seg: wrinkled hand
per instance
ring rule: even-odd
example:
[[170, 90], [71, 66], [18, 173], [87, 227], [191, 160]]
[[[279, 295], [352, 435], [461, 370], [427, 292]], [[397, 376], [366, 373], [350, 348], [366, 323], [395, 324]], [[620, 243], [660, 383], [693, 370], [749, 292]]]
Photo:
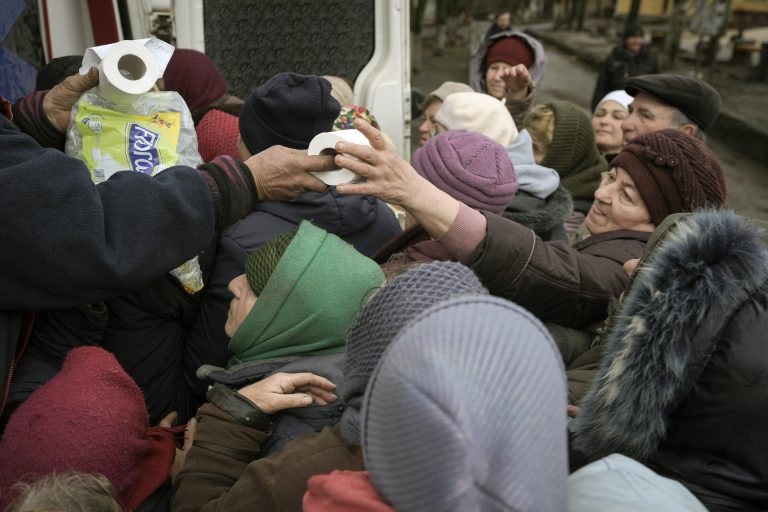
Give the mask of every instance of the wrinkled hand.
[[504, 80], [507, 90], [507, 95], [513, 99], [523, 99], [529, 94], [530, 89], [534, 87], [534, 83], [528, 70], [524, 64], [518, 64], [502, 71], [499, 76]]
[[333, 392], [336, 388], [335, 384], [323, 377], [307, 372], [301, 373], [277, 373], [263, 379], [238, 390], [238, 392], [247, 398], [266, 414], [271, 414], [286, 409], [304, 407], [314, 404], [319, 405], [325, 405], [336, 400], [337, 396]]
[[[367, 137], [372, 147], [345, 142], [337, 142], [335, 149], [339, 154], [335, 157], [337, 165], [348, 169], [360, 176], [365, 177], [367, 181], [355, 184], [344, 184], [336, 186], [338, 191], [345, 194], [368, 195], [374, 196], [386, 202], [402, 206], [408, 208], [414, 197], [418, 196], [420, 190], [427, 182], [420, 176], [410, 164], [401, 158], [393, 151], [389, 149], [381, 132], [362, 119], [355, 119], [354, 126]], [[359, 158], [359, 162], [340, 153], [344, 153]]]
[[259, 199], [281, 201], [290, 200], [307, 191], [323, 192], [328, 188], [321, 180], [308, 173], [315, 172], [329, 171], [336, 168], [332, 156], [308, 156], [306, 150], [291, 149], [281, 146], [273, 146], [251, 157], [245, 162], [253, 174], [257, 189]]
[[68, 77], [48, 92], [43, 99], [43, 109], [47, 117], [53, 126], [60, 132], [65, 132], [70, 121], [72, 107], [84, 92], [98, 85], [99, 78], [98, 69], [93, 66], [86, 75], [81, 75], [77, 74]]
[[575, 405], [569, 404], [567, 406], [567, 415], [572, 418], [574, 418], [580, 413], [581, 407]]

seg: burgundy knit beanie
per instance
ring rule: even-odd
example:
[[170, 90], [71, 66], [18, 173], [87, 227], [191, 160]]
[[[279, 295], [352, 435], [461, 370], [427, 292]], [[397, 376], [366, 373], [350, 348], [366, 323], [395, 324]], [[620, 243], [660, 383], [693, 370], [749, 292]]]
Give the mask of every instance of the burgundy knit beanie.
[[126, 510], [134, 510], [166, 481], [175, 455], [174, 439], [170, 429], [149, 427], [147, 411], [141, 390], [125, 372], [111, 353], [96, 347], [80, 347], [70, 351], [59, 373], [47, 383], [38, 388], [11, 416], [0, 445], [0, 511], [14, 498], [10, 488], [21, 479], [33, 480], [56, 471], [72, 470], [102, 474], [114, 485], [121, 503]]
[[414, 153], [411, 163], [417, 172], [441, 190], [474, 209], [481, 209], [500, 214], [514, 197], [518, 189], [518, 182], [516, 174], [504, 147], [482, 134], [460, 130], [450, 130], [441, 133], [431, 139]]
[[209, 162], [218, 156], [227, 155], [239, 160], [241, 158], [237, 146], [237, 141], [239, 133], [239, 122], [237, 116], [213, 108], [205, 114], [196, 127], [198, 150], [204, 162]]
[[726, 186], [722, 167], [716, 157], [703, 142], [678, 130], [665, 129], [637, 137], [623, 148], [621, 152], [612, 160], [611, 167], [621, 167], [631, 176], [650, 213], [652, 224], [659, 225], [668, 214], [687, 212], [706, 207], [722, 207], [726, 200]]
[[211, 59], [203, 53], [190, 49], [175, 49], [163, 75], [164, 89], [168, 91], [177, 91], [185, 101], [191, 111], [208, 105], [224, 95], [227, 88], [226, 83]]
[[533, 51], [526, 42], [515, 36], [505, 37], [499, 39], [491, 45], [487, 53], [486, 60], [486, 66], [496, 62], [504, 62], [510, 65], [524, 64], [528, 69], [534, 64], [534, 55]]

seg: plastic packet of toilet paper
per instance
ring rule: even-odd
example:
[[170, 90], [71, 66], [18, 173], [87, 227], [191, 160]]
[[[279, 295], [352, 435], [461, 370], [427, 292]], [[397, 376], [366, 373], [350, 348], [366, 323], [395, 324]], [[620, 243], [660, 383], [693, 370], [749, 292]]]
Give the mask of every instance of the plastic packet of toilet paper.
[[154, 175], [168, 167], [176, 165], [196, 166], [202, 162], [197, 149], [197, 140], [191, 115], [184, 101], [177, 92], [154, 92], [143, 94], [133, 105], [117, 105], [105, 99], [93, 89], [83, 94], [73, 109], [65, 147], [66, 153], [85, 162], [95, 183], [103, 182], [117, 171], [129, 170]]
[[[177, 92], [154, 92], [142, 94], [132, 105], [117, 105], [101, 97], [95, 88], [84, 93], [73, 108], [65, 148], [67, 154], [83, 161], [91, 172], [92, 181], [97, 184], [106, 180], [116, 172], [128, 170], [143, 173], [151, 176], [171, 166], [184, 165], [195, 167], [203, 162], [197, 149], [196, 135], [191, 115], [184, 101]], [[189, 294], [203, 289], [202, 273], [196, 256], [171, 272]]]

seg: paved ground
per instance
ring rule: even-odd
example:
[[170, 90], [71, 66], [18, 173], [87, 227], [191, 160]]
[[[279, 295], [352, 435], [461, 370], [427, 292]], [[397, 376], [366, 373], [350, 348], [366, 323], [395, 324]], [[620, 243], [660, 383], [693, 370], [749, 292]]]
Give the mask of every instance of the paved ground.
[[[730, 140], [728, 144], [712, 136], [709, 141], [710, 146], [720, 159], [726, 172], [729, 202], [729, 206], [742, 215], [768, 220], [768, 170], [765, 165], [745, 156], [745, 152], [738, 145], [734, 146]], [[587, 109], [591, 98], [596, 77], [594, 69], [582, 63], [578, 58], [563, 53], [551, 45], [545, 44], [550, 63], [545, 75], [537, 100], [541, 102], [563, 99], [572, 101]], [[425, 52], [423, 60], [423, 70], [413, 75], [412, 85], [421, 88], [426, 94], [447, 80], [467, 82], [469, 50], [465, 47], [448, 48], [441, 57], [431, 57], [430, 39], [425, 40]], [[413, 125], [414, 150], [418, 145], [417, 120]], [[764, 103], [768, 106], [768, 99], [763, 99]]]

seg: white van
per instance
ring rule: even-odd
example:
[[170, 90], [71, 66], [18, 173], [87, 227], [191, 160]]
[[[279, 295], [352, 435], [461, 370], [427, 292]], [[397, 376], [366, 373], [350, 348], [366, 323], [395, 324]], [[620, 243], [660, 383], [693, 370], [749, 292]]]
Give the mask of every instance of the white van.
[[84, 0], [42, 1], [35, 3], [26, 1], [27, 10], [36, 8], [40, 26], [40, 41], [44, 62], [32, 64], [42, 65], [53, 57], [82, 53], [87, 47], [128, 39], [148, 38], [159, 31], [167, 33], [179, 48], [191, 48], [203, 51], [212, 58], [226, 79], [232, 94], [244, 97], [256, 86], [274, 74], [285, 71], [307, 74], [342, 76], [354, 82], [355, 103], [371, 110], [386, 133], [391, 137], [400, 155], [410, 158], [410, 89], [409, 2], [405, 0], [301, 0], [113, 0], [109, 3]]

